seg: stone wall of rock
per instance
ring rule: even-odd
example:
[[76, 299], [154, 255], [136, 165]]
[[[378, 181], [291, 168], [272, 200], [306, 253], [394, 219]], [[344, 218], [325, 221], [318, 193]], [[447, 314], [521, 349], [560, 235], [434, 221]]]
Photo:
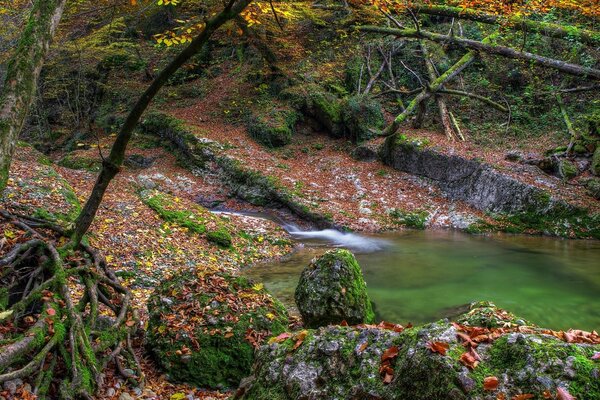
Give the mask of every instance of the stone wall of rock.
[[574, 212], [576, 208], [562, 201], [554, 199], [543, 189], [522, 182], [508, 175], [504, 174], [490, 166], [475, 160], [470, 160], [454, 155], [446, 155], [431, 149], [421, 147], [418, 143], [412, 142], [405, 139], [396, 139], [390, 136], [382, 148], [381, 155], [384, 162], [393, 168], [432, 180], [452, 199], [465, 201], [478, 209], [492, 212], [513, 213], [534, 211], [544, 214], [555, 212]]

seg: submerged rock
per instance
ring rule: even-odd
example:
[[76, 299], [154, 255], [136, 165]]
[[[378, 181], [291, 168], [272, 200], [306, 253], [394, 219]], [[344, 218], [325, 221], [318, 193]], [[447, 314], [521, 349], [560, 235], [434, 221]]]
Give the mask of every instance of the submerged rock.
[[[402, 330], [390, 325], [345, 327], [330, 326], [306, 332], [300, 346], [295, 336], [282, 341], [275, 340], [259, 349], [252, 375], [244, 381], [237, 394], [238, 399], [268, 400], [291, 399], [410, 399], [416, 400], [443, 399], [510, 399], [519, 394], [530, 394], [537, 398], [555, 398], [559, 390], [566, 391], [580, 400], [600, 398], [599, 363], [591, 358], [600, 350], [600, 345], [569, 343], [567, 335], [556, 332], [520, 325], [526, 322], [488, 303], [474, 305], [472, 310], [459, 318], [461, 324], [442, 320], [432, 324]], [[482, 327], [468, 324], [482, 323]]]
[[248, 375], [253, 362], [255, 348], [270, 336], [279, 334], [287, 329], [288, 315], [282, 304], [270, 296], [260, 284], [254, 285], [247, 279], [220, 272], [194, 274], [190, 272], [175, 277], [162, 283], [151, 297], [148, 304], [149, 318], [147, 333], [147, 346], [160, 366], [172, 380], [186, 382], [201, 387], [220, 388], [237, 386], [242, 378]]
[[332, 324], [338, 324], [345, 320], [350, 324], [371, 323], [374, 317], [372, 306], [366, 291], [366, 287], [360, 267], [352, 254], [346, 250], [332, 250], [313, 260], [302, 272], [295, 294], [295, 300], [304, 322], [307, 327], [317, 327]]

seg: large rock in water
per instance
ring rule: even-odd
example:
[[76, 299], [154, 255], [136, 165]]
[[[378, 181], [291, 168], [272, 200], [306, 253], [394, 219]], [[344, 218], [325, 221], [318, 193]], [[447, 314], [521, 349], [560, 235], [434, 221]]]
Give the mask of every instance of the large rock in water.
[[171, 380], [189, 383], [201, 387], [220, 388], [237, 386], [242, 378], [249, 374], [254, 358], [255, 347], [270, 337], [286, 330], [288, 325], [288, 314], [282, 304], [267, 293], [261, 284], [255, 285], [243, 277], [229, 275], [222, 272], [199, 272], [182, 274], [164, 282], [155, 291], [148, 302], [149, 318], [147, 333], [147, 346]]
[[366, 284], [363, 278], [361, 270], [354, 256], [348, 250], [331, 250], [314, 260], [302, 272], [295, 294], [295, 300], [305, 325], [312, 328], [332, 324], [338, 324], [345, 320], [350, 324], [371, 323], [374, 317], [372, 306], [366, 291]]
[[[583, 333], [579, 331], [555, 332], [529, 326], [514, 316], [487, 303], [477, 305], [468, 313], [458, 318], [456, 324], [445, 320], [422, 326], [405, 329], [389, 324], [350, 327], [332, 326], [281, 336], [259, 349], [252, 375], [243, 381], [237, 395], [238, 399], [266, 400], [369, 399], [435, 400], [440, 399], [509, 399], [520, 398], [545, 399], [567, 399], [558, 395], [558, 391], [566, 391], [579, 400], [600, 399], [600, 362], [596, 360], [600, 345], [582, 343], [586, 341], [600, 343], [600, 337], [596, 334]], [[533, 397], [514, 397], [520, 394], [531, 394]]]

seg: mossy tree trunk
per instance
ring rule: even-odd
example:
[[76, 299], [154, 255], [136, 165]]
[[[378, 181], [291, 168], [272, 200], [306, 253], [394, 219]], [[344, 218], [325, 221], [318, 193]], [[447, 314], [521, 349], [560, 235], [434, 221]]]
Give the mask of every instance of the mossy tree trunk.
[[3, 92], [0, 98], [0, 192], [6, 185], [11, 162], [18, 136], [23, 126], [31, 104], [35, 96], [37, 81], [52, 39], [62, 16], [66, 0], [35, 0], [29, 18], [16, 48], [15, 53], [8, 65]]
[[497, 55], [508, 58], [526, 61], [532, 64], [540, 66], [554, 69], [563, 73], [588, 79], [600, 80], [600, 70], [593, 68], [570, 63], [560, 60], [554, 59], [536, 54], [517, 50], [510, 47], [449, 35], [426, 31], [422, 29], [400, 29], [371, 26], [360, 26], [359, 30], [366, 32], [372, 32], [404, 38], [426, 39], [434, 42], [441, 43], [458, 45], [471, 50]]
[[518, 15], [514, 15], [507, 18], [501, 15], [496, 15], [469, 8], [455, 7], [443, 5], [420, 5], [413, 10], [417, 13], [469, 20], [490, 24], [502, 24], [503, 27], [520, 30], [538, 33], [545, 36], [559, 39], [574, 40], [595, 47], [600, 46], [600, 32], [598, 32], [567, 25], [541, 21], [535, 21]]

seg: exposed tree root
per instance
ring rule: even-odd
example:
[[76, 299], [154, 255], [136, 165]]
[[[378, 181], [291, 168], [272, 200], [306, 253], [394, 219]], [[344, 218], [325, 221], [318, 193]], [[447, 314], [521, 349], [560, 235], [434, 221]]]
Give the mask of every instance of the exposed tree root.
[[126, 379], [133, 379], [143, 385], [143, 375], [131, 345], [131, 338], [137, 319], [130, 307], [131, 294], [108, 267], [103, 257], [87, 244], [72, 248], [64, 230], [46, 221], [0, 211], [4, 224], [12, 225], [22, 232], [11, 247], [3, 251], [0, 260], [0, 313], [4, 316], [0, 321], [0, 363], [0, 383], [19, 378], [29, 382], [39, 398], [90, 398], [103, 382], [103, 370], [113, 365]]

